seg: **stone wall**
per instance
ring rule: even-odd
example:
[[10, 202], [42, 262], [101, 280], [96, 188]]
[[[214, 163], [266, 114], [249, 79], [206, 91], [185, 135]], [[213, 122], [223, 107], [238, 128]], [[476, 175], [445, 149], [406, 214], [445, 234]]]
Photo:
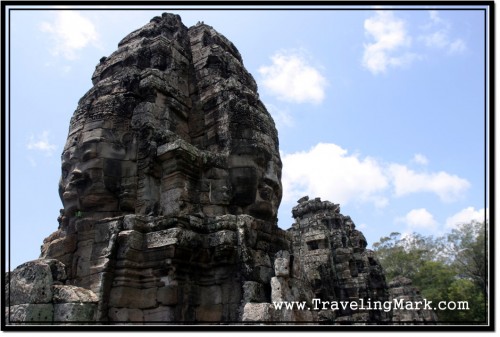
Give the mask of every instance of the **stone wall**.
[[67, 278], [64, 265], [57, 260], [41, 259], [22, 264], [13, 271], [6, 274], [5, 297], [10, 306], [5, 307], [5, 312], [7, 323], [14, 324], [30, 323], [35, 324], [63, 324], [76, 323], [81, 324], [95, 322], [98, 303], [98, 298], [91, 290], [66, 284]]

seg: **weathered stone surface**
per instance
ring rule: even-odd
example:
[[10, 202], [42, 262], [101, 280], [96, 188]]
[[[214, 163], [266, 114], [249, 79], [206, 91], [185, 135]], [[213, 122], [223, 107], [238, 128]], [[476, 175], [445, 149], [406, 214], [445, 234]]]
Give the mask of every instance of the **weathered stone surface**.
[[54, 322], [70, 322], [74, 323], [79, 322], [95, 322], [95, 314], [97, 310], [97, 304], [95, 303], [81, 302], [83, 303], [59, 303], [54, 305]]
[[255, 81], [244, 67], [241, 55], [233, 44], [210, 26], [200, 23], [187, 29], [179, 16], [165, 13], [124, 38], [114, 53], [101, 59], [92, 76], [93, 87], [81, 98], [70, 122], [68, 137], [63, 150], [59, 191], [64, 208], [60, 212], [58, 230], [44, 240], [41, 259], [21, 266], [9, 275], [10, 315], [25, 323], [33, 320], [75, 322], [85, 321], [146, 324], [150, 322], [297, 322], [320, 321], [329, 323], [348, 322], [390, 322], [391, 315], [380, 311], [369, 312], [294, 310], [275, 310], [272, 301], [301, 301], [310, 306], [312, 299], [333, 300], [388, 299], [388, 294], [383, 271], [371, 252], [365, 249], [367, 243], [350, 218], [342, 215], [338, 204], [304, 197], [292, 211], [296, 222], [288, 232], [277, 227], [277, 211], [282, 197], [281, 166], [276, 126], [259, 97]]
[[52, 291], [51, 287], [52, 283], [52, 274], [49, 267], [44, 264], [30, 263], [28, 262], [17, 268], [10, 275], [10, 301], [11, 305], [30, 303], [37, 304], [50, 303], [52, 296]]
[[98, 297], [90, 290], [79, 287], [68, 285], [54, 285], [52, 288], [53, 292], [53, 296], [52, 301], [55, 303], [94, 303], [98, 301]]
[[252, 281], [248, 281], [244, 283], [243, 287], [244, 291], [244, 295], [243, 298], [244, 302], [264, 302], [266, 301], [266, 297], [265, 293], [264, 284], [258, 282]]
[[156, 298], [157, 288], [140, 289], [131, 287], [113, 287], [111, 291], [110, 297], [110, 301], [109, 305], [113, 307], [121, 307], [138, 309], [153, 308], [156, 306]]
[[158, 301], [159, 302], [164, 305], [174, 305], [178, 303], [178, 286], [174, 285], [172, 286], [167, 286], [159, 288], [158, 287], [158, 292], [156, 296]]
[[7, 278], [10, 284], [10, 290], [7, 297], [10, 301], [10, 305], [25, 304], [31, 303], [34, 304], [43, 304], [51, 302], [53, 294], [52, 289], [52, 285], [65, 281], [66, 277], [63, 264], [56, 260], [47, 260], [39, 259], [22, 264], [9, 274]]
[[110, 321], [123, 323], [128, 322], [144, 322], [144, 312], [138, 309], [116, 308], [110, 308], [108, 315]]
[[7, 318], [7, 323], [13, 324], [20, 323], [28, 322], [39, 323], [50, 323], [53, 321], [54, 311], [52, 304], [21, 304], [10, 306], [6, 312]]
[[[295, 217], [295, 222], [290, 230], [293, 236], [293, 248], [294, 260], [298, 265], [292, 268], [296, 274], [303, 275], [303, 279], [310, 285], [315, 297], [325, 301], [358, 301], [362, 299], [366, 301], [389, 301], [388, 289], [382, 267], [376, 260], [372, 251], [364, 249], [367, 244], [363, 234], [355, 229], [355, 226], [350, 217], [341, 215], [339, 205], [317, 198], [310, 200], [305, 196], [292, 211]], [[381, 310], [371, 310], [364, 313], [347, 309], [341, 309], [335, 312], [334, 322], [347, 321], [355, 323], [359, 320], [366, 323], [375, 322], [389, 322], [391, 318], [390, 314]]]
[[267, 303], [246, 303], [245, 307], [243, 312], [242, 321], [247, 322], [266, 322], [273, 321], [272, 312], [274, 309], [271, 304]]
[[175, 320], [175, 316], [174, 309], [173, 307], [165, 306], [160, 306], [158, 307], [153, 309], [145, 310], [143, 311], [144, 319], [145, 322], [167, 322]]
[[7, 322], [14, 324], [24, 322], [40, 323], [64, 322], [68, 323], [75, 322], [94, 322], [97, 309], [98, 297], [90, 290], [75, 286], [61, 284], [67, 281], [64, 264], [54, 259], [37, 259], [23, 264], [7, 275], [7, 279], [10, 280], [10, 286], [6, 293], [6, 298], [10, 305], [6, 310]]
[[[437, 317], [434, 311], [426, 309], [422, 303], [424, 303], [424, 299], [420, 294], [417, 288], [413, 287], [410, 279], [403, 277], [397, 277], [389, 283], [389, 288], [390, 300], [394, 303], [395, 301], [404, 303], [403, 307], [406, 308], [406, 303], [410, 303], [412, 305], [407, 309], [399, 310], [393, 310], [393, 317], [392, 321], [395, 323], [404, 324], [432, 324], [437, 321]], [[415, 305], [418, 305], [421, 309], [415, 311]]]
[[279, 276], [284, 277], [288, 277], [290, 276], [290, 272], [289, 268], [290, 264], [290, 255], [288, 251], [281, 251], [276, 254], [276, 256], [274, 264], [275, 275], [279, 277]]

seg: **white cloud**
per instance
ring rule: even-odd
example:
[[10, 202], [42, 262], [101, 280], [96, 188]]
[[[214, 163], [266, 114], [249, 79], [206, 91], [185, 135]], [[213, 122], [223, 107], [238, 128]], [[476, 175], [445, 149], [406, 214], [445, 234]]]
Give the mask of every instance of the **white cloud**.
[[420, 208], [418, 209], [414, 209], [410, 211], [403, 217], [396, 219], [396, 222], [405, 223], [410, 230], [432, 230], [432, 231], [436, 230], [438, 226], [438, 222], [434, 218], [432, 214], [424, 208]]
[[441, 18], [437, 10], [432, 10], [428, 12], [431, 20], [433, 24], [446, 24]]
[[473, 221], [478, 221], [483, 222], [485, 219], [485, 213], [487, 216], [487, 209], [480, 209], [476, 211], [474, 207], [468, 207], [463, 209], [455, 214], [447, 218], [445, 225], [448, 228], [453, 228], [460, 224], [467, 223]]
[[446, 33], [442, 31], [438, 31], [434, 32], [420, 37], [428, 47], [434, 47], [443, 48], [447, 46], [449, 42], [448, 41], [448, 37]]
[[425, 165], [424, 166], [428, 164], [428, 160], [424, 155], [420, 154], [415, 154], [412, 160], [414, 162], [417, 164], [421, 165]]
[[466, 49], [466, 45], [464, 41], [462, 39], [458, 38], [449, 44], [448, 48], [448, 52], [451, 54], [457, 53], [461, 53], [465, 51]]
[[97, 46], [99, 40], [99, 36], [93, 23], [76, 11], [64, 10], [57, 11], [57, 16], [53, 22], [42, 22], [40, 26], [41, 31], [50, 34], [55, 44], [52, 50], [53, 55], [61, 55], [68, 60], [72, 60], [76, 59], [79, 51], [90, 44]]
[[419, 55], [403, 50], [411, 46], [411, 39], [406, 30], [406, 24], [404, 20], [396, 18], [392, 11], [376, 11], [376, 15], [364, 21], [365, 34], [372, 38], [375, 42], [364, 45], [363, 66], [374, 74], [384, 73], [389, 66], [401, 67], [409, 64], [420, 57]]
[[449, 21], [442, 19], [439, 15], [438, 11], [434, 10], [429, 12], [430, 22], [423, 26], [423, 30], [427, 31], [426, 33], [419, 36], [418, 40], [423, 42], [428, 47], [446, 50], [450, 54], [462, 53], [467, 49], [464, 39], [458, 38], [452, 39], [450, 36], [452, 27]]
[[[335, 144], [329, 143], [319, 143], [309, 150], [288, 154], [282, 154], [283, 168], [282, 180], [283, 186], [283, 203], [293, 202], [303, 196], [320, 197], [327, 200], [344, 205], [350, 202], [371, 203], [378, 208], [388, 206], [390, 196], [397, 198], [416, 193], [434, 193], [444, 202], [452, 202], [459, 199], [471, 185], [468, 181], [455, 175], [443, 171], [437, 172], [418, 172], [410, 169], [405, 165], [394, 163], [384, 163], [368, 156], [364, 157], [354, 154], [349, 154], [348, 151]], [[422, 164], [428, 160], [422, 155], [414, 157]]]
[[389, 170], [395, 190], [395, 195], [398, 197], [413, 193], [424, 192], [431, 192], [436, 194], [444, 202], [451, 202], [460, 198], [466, 190], [470, 187], [470, 183], [466, 180], [457, 176], [442, 171], [435, 173], [419, 173], [412, 170], [401, 164], [391, 164]]
[[46, 154], [47, 156], [51, 156], [56, 148], [56, 146], [55, 145], [50, 143], [49, 138], [49, 132], [47, 131], [43, 131], [41, 135], [36, 138], [32, 135], [31, 135], [27, 145], [26, 146], [28, 150], [32, 150], [39, 151]]
[[366, 230], [368, 227], [366, 223], [361, 223], [363, 224], [357, 225], [357, 229], [360, 230]]
[[283, 175], [282, 179], [284, 194], [283, 202], [292, 202], [305, 195], [313, 197], [319, 196], [324, 199], [343, 205], [353, 201], [373, 203], [377, 207], [387, 206], [388, 200], [380, 194], [390, 185], [379, 164], [373, 159], [368, 157], [360, 158], [356, 155], [348, 154], [346, 150], [335, 144], [319, 143], [307, 152], [301, 152], [282, 155], [283, 167]]
[[294, 51], [281, 51], [271, 57], [273, 63], [269, 66], [263, 66], [259, 68], [259, 72], [263, 78], [262, 82], [265, 88], [282, 100], [297, 103], [311, 103], [318, 104], [322, 102], [325, 96], [325, 89], [327, 82], [323, 75], [317, 69], [310, 65], [303, 53]]

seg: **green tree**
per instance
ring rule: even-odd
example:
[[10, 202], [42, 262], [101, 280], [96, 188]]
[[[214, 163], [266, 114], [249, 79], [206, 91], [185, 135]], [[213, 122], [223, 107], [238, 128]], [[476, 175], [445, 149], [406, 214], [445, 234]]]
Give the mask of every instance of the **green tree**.
[[483, 292], [484, 297], [487, 297], [487, 235], [485, 223], [474, 221], [473, 222], [457, 226], [447, 237], [448, 243], [446, 252], [450, 257], [451, 262], [456, 270], [459, 277], [468, 279], [474, 283], [476, 287]]
[[486, 224], [474, 221], [470, 223], [460, 225], [444, 236], [436, 238], [415, 233], [403, 236], [399, 233], [394, 232], [373, 244], [373, 248], [386, 273], [389, 283], [395, 276], [403, 276], [411, 279], [414, 286], [420, 289], [422, 296], [436, 303], [442, 301], [468, 301], [470, 311], [450, 310], [436, 311], [440, 321], [456, 322], [461, 321], [472, 321], [485, 322], [487, 307], [487, 239]]
[[467, 301], [469, 309], [470, 310], [462, 311], [455, 310], [448, 314], [447, 320], [452, 321], [473, 321], [484, 322], [486, 321], [487, 303], [483, 294], [471, 280], [465, 279], [456, 279], [448, 288], [449, 301]]
[[402, 237], [399, 232], [392, 232], [390, 236], [381, 238], [379, 242], [374, 243], [372, 246], [385, 271], [388, 278], [390, 280], [397, 276], [403, 276], [413, 280], [426, 261], [437, 259], [440, 255], [442, 244], [442, 238], [436, 239], [430, 236], [426, 237], [416, 233]]

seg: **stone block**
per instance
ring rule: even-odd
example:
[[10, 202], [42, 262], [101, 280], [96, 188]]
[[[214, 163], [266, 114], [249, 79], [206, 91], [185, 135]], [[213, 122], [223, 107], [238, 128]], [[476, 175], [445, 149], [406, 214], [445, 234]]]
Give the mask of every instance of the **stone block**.
[[147, 322], [167, 322], [175, 320], [175, 311], [173, 307], [165, 306], [160, 306], [160, 307], [152, 309], [144, 310], [144, 321]]
[[111, 290], [109, 305], [112, 307], [124, 307], [134, 309], [138, 309], [151, 308], [155, 306], [157, 302], [156, 299], [157, 292], [157, 288], [140, 289], [136, 288], [126, 287], [113, 287]]
[[60, 303], [54, 304], [54, 322], [91, 322], [95, 321], [95, 317], [97, 310], [97, 303]]
[[108, 311], [108, 316], [110, 320], [110, 321], [117, 322], [144, 322], [143, 311], [138, 309], [116, 308], [110, 308]]
[[292, 301], [298, 300], [293, 298], [292, 298], [290, 289], [288, 281], [284, 278], [280, 277], [273, 277], [271, 280], [271, 301], [273, 302]]
[[141, 233], [135, 230], [125, 230], [120, 232], [118, 237], [118, 241], [120, 244], [120, 246], [126, 246], [129, 248], [137, 250], [142, 250], [144, 247], [144, 234]]
[[243, 301], [246, 302], [266, 302], [266, 298], [265, 294], [264, 285], [258, 282], [252, 281], [248, 281], [244, 283], [243, 288]]
[[257, 266], [254, 270], [254, 274], [257, 278], [257, 281], [262, 282], [260, 283], [268, 284], [273, 276], [274, 272], [273, 268], [269, 267], [261, 266]]
[[108, 242], [94, 242], [92, 246], [92, 251], [89, 259], [93, 262], [92, 264], [95, 264], [94, 260], [95, 261], [96, 261], [103, 258], [107, 258], [110, 254], [113, 249], [112, 245]]
[[237, 280], [228, 280], [222, 284], [221, 287], [222, 303], [225, 304], [238, 304], [238, 307], [241, 301], [243, 295], [242, 294], [242, 288], [241, 283]]
[[99, 223], [96, 223], [94, 227], [94, 231], [95, 235], [94, 240], [95, 243], [108, 243], [112, 235], [118, 232], [120, 225], [120, 221], [116, 220], [112, 221]]
[[98, 303], [98, 298], [96, 294], [90, 290], [83, 288], [75, 286], [69, 285], [53, 285], [53, 303]]
[[52, 285], [54, 281], [50, 264], [51, 264], [50, 260], [39, 259], [25, 263], [16, 268], [9, 274], [10, 280], [10, 295], [7, 297], [10, 301], [10, 305], [27, 304], [37, 304], [50, 303], [52, 300]]
[[36, 322], [52, 322], [54, 315], [54, 309], [52, 304], [21, 304], [17, 305], [13, 305], [7, 308], [7, 313], [6, 317], [7, 323], [11, 323]]
[[267, 252], [260, 250], [254, 250], [252, 251], [252, 255], [253, 261], [255, 266], [262, 266], [271, 268], [272, 266], [271, 260]]
[[181, 210], [181, 199], [184, 194], [184, 188], [177, 188], [175, 189], [163, 190], [161, 194], [160, 200], [161, 210], [163, 214], [173, 216], [178, 215]]
[[243, 310], [242, 321], [245, 322], [267, 322], [272, 321], [271, 310], [271, 304], [267, 303], [246, 303]]
[[275, 259], [274, 266], [275, 275], [277, 276], [284, 277], [289, 277], [290, 275], [290, 261], [289, 257], [280, 257]]
[[241, 307], [241, 303], [237, 302], [239, 303], [233, 303], [223, 304], [222, 317], [221, 321], [227, 321], [236, 322], [241, 321], [240, 312]]
[[91, 274], [84, 277], [78, 280], [78, 284], [79, 286], [90, 290], [96, 294], [96, 295], [99, 294], [102, 288], [102, 285], [106, 284], [111, 280], [113, 276], [111, 273], [107, 272], [98, 272], [100, 273]]
[[203, 306], [218, 304], [222, 303], [222, 296], [221, 287], [218, 285], [215, 285], [211, 286], [204, 286], [199, 288], [200, 304]]
[[141, 227], [142, 227], [141, 224], [142, 222], [138, 220], [138, 217], [134, 214], [128, 214], [130, 215], [125, 215], [123, 219], [123, 230], [136, 230]]
[[226, 208], [222, 206], [218, 205], [204, 205], [203, 208], [203, 213], [207, 215], [208, 216], [212, 217], [222, 213], [225, 212]]
[[217, 232], [209, 234], [208, 237], [209, 246], [212, 247], [223, 245], [233, 246], [237, 244], [236, 232], [229, 230], [222, 230]]
[[168, 230], [163, 230], [146, 234], [146, 244], [147, 248], [155, 248], [172, 245], [178, 243], [177, 235], [176, 231], [172, 231], [171, 229], [166, 229]]
[[197, 307], [196, 310], [196, 321], [203, 322], [220, 322], [222, 319], [222, 311], [223, 307], [222, 304], [215, 304], [213, 305], [202, 305]]
[[226, 265], [230, 265], [237, 264], [238, 262], [238, 257], [237, 246], [217, 246], [213, 251], [213, 261], [217, 263], [217, 264]]
[[178, 303], [178, 286], [174, 285], [169, 285], [171, 286], [167, 286], [159, 288], [158, 287], [157, 297], [157, 301], [162, 304], [165, 305], [174, 305]]
[[45, 246], [46, 250], [44, 255], [54, 258], [60, 257], [66, 254], [74, 252], [77, 246], [77, 242], [76, 235], [72, 234], [73, 235], [68, 235], [64, 237], [56, 239], [47, 243]]

